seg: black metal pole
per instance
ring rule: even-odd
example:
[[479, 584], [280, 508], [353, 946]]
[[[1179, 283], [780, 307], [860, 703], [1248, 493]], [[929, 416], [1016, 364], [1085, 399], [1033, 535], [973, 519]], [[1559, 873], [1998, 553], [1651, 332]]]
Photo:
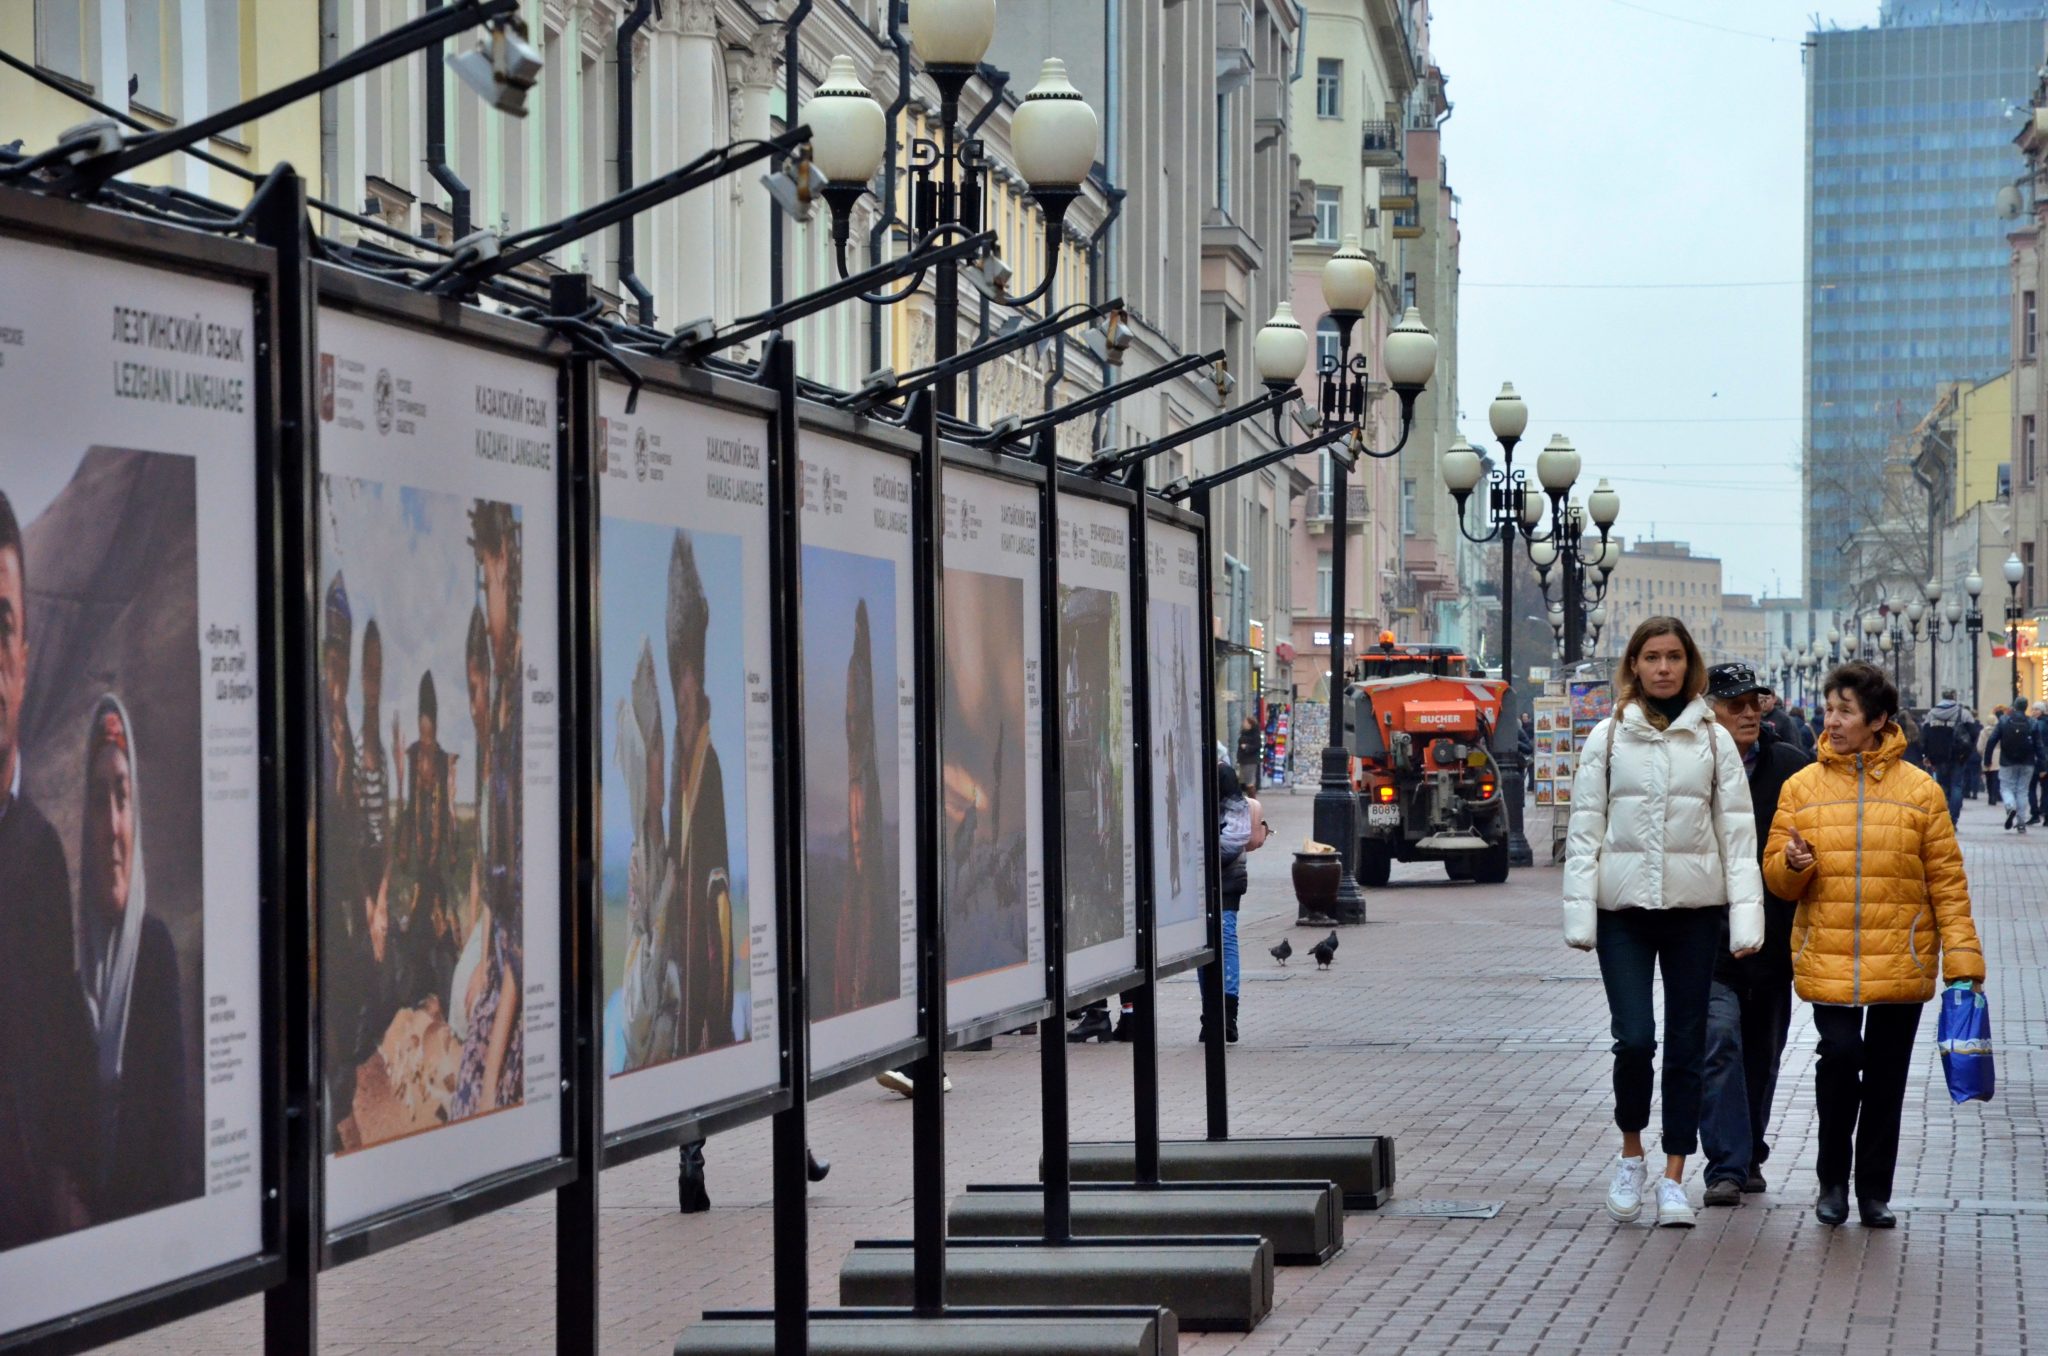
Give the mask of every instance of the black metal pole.
[[[958, 221], [959, 192], [956, 138], [959, 86], [951, 81], [942, 83], [943, 176], [939, 197], [939, 217], [942, 225]], [[958, 268], [950, 264], [938, 270], [934, 280], [934, 364], [942, 364], [957, 354], [959, 322]], [[937, 413], [950, 418], [957, 413], [957, 378], [949, 375], [936, 385]]]
[[[1320, 784], [1313, 804], [1313, 826], [1317, 839], [1334, 847], [1340, 863], [1340, 878], [1333, 904], [1334, 922], [1359, 925], [1366, 921], [1365, 899], [1356, 881], [1357, 836], [1350, 762], [1343, 726], [1347, 681], [1348, 471], [1343, 457], [1331, 457], [1332, 517], [1329, 700], [1327, 741], [1322, 754]], [[1324, 417], [1363, 419], [1364, 410], [1342, 410], [1353, 328], [1357, 319], [1355, 313], [1348, 320], [1339, 317], [1340, 355], [1334, 379], [1339, 408], [1325, 408]], [[1331, 404], [1327, 387], [1333, 379], [1326, 375], [1325, 406]], [[1204, 574], [1205, 592], [1212, 586], [1208, 574]]]
[[[278, 284], [274, 302], [279, 346], [272, 414], [276, 422], [277, 524], [272, 560], [276, 583], [275, 639], [258, 647], [266, 694], [279, 708], [284, 747], [278, 751], [288, 767], [315, 767], [313, 636], [317, 559], [311, 491], [315, 468], [312, 360], [315, 352], [305, 181], [295, 176], [278, 185], [257, 210], [255, 237], [277, 255]], [[280, 869], [287, 891], [277, 910], [285, 964], [276, 987], [280, 1008], [269, 1020], [281, 1028], [282, 1154], [277, 1250], [285, 1261], [284, 1279], [264, 1296], [265, 1356], [293, 1356], [318, 1350], [317, 1282], [323, 1236], [323, 1161], [317, 987], [319, 935], [310, 885], [314, 864], [312, 790], [305, 776], [285, 775], [278, 813]]]
[[1045, 1242], [1066, 1243], [1072, 1238], [1071, 1152], [1068, 1055], [1063, 1018], [1067, 1001], [1066, 947], [1064, 699], [1060, 617], [1059, 465], [1056, 427], [1044, 427], [1036, 436], [1036, 458], [1046, 473], [1038, 540], [1041, 597], [1039, 610], [1043, 828], [1042, 852], [1045, 905], [1046, 989], [1050, 1012], [1039, 1024]]
[[[593, 594], [597, 548], [596, 502], [592, 476], [597, 429], [597, 377], [592, 360], [578, 354], [565, 362], [558, 411], [563, 464], [557, 568], [565, 590], [557, 703], [565, 724], [560, 749], [563, 804], [560, 817], [561, 855], [571, 882], [562, 902], [567, 972], [563, 977], [563, 1112], [565, 1136], [577, 1173], [556, 1192], [556, 1350], [564, 1356], [596, 1351], [600, 1345], [599, 1245], [602, 1095], [603, 950], [592, 807], [596, 806], [600, 740], [596, 737], [598, 676], [597, 622]], [[576, 273], [550, 279], [550, 307], [555, 315], [581, 315], [592, 299], [589, 275]]]
[[[629, 190], [634, 181], [635, 129], [633, 48], [637, 35], [651, 16], [653, 0], [638, 0], [619, 26], [615, 39], [615, 135], [614, 139], [615, 193]], [[638, 324], [651, 327], [657, 322], [653, 295], [637, 274], [637, 220], [630, 216], [619, 221], [616, 270], [620, 288], [635, 299]]]
[[1560, 543], [1560, 562], [1564, 568], [1562, 579], [1565, 620], [1564, 660], [1567, 665], [1577, 664], [1583, 658], [1584, 566], [1579, 541], [1570, 537]]
[[937, 1315], [945, 1304], [945, 1172], [944, 1057], [948, 1026], [942, 885], [943, 805], [943, 470], [938, 433], [938, 400], [922, 392], [912, 398], [906, 419], [921, 441], [912, 479], [912, 582], [915, 761], [916, 918], [919, 938], [917, 968], [925, 1048], [913, 1071], [913, 1304], [919, 1315]]
[[1154, 783], [1151, 753], [1155, 736], [1152, 726], [1151, 640], [1149, 634], [1149, 514], [1142, 467], [1133, 467], [1127, 478], [1137, 497], [1132, 510], [1127, 556], [1131, 586], [1131, 610], [1133, 715], [1130, 746], [1135, 804], [1136, 963], [1140, 977], [1131, 1016], [1135, 1023], [1132, 1069], [1134, 1126], [1135, 1183], [1154, 1186], [1160, 1182], [1160, 1124], [1157, 1001], [1157, 932]]
[[[1214, 826], [1218, 823], [1218, 794], [1214, 756], [1203, 756], [1199, 781], [1203, 796], [1203, 883], [1207, 944], [1215, 959], [1200, 979], [1204, 1001], [1214, 1013], [1204, 1050], [1206, 1137], [1212, 1141], [1229, 1139], [1229, 1123], [1222, 964], [1223, 953], [1220, 862]], [[1205, 751], [1216, 730], [1215, 668], [1212, 637], [1215, 633], [1211, 493], [1205, 488], [1194, 495], [1190, 507], [1203, 520], [1198, 542], [1199, 606], [1198, 644], [1204, 648], [1200, 669], [1200, 708]]]
[[[816, 0], [799, 0], [784, 22], [784, 127], [791, 130], [799, 125], [801, 69], [799, 33]], [[770, 305], [779, 306], [785, 298], [785, 264], [787, 224], [781, 211], [771, 206], [769, 213], [770, 279]]]
[[[1501, 615], [1501, 675], [1512, 692], [1517, 686], [1513, 657], [1516, 618], [1513, 600], [1517, 533], [1521, 530], [1520, 507], [1521, 485], [1513, 478], [1512, 457], [1520, 438], [1504, 437], [1499, 439], [1504, 450], [1502, 504], [1497, 509], [1502, 546]], [[1526, 771], [1520, 753], [1518, 728], [1515, 739], [1507, 742], [1501, 761], [1507, 794], [1508, 828], [1508, 855], [1510, 868], [1533, 866], [1533, 853], [1525, 832]]]
[[807, 963], [804, 947], [804, 755], [801, 668], [801, 482], [799, 458], [798, 379], [794, 346], [779, 332], [767, 341], [762, 378], [778, 398], [769, 452], [771, 577], [779, 586], [770, 589], [771, 672], [778, 676], [771, 697], [771, 717], [776, 733], [773, 777], [779, 832], [775, 853], [775, 913], [778, 1017], [783, 1081], [790, 1094], [788, 1107], [772, 1119], [773, 1233], [773, 1303], [776, 1356], [807, 1356], [809, 1316], [807, 1130], [809, 1058]]

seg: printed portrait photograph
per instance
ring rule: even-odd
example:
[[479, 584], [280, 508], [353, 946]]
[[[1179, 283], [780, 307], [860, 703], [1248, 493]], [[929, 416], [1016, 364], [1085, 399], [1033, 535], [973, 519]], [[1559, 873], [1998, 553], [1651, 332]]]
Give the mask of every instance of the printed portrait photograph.
[[1109, 590], [1061, 585], [1060, 676], [1064, 698], [1065, 833], [1066, 837], [1066, 949], [1071, 953], [1121, 938], [1124, 933], [1124, 873], [1125, 825], [1123, 781], [1127, 738], [1123, 727], [1122, 688], [1121, 597]]
[[751, 1023], [741, 540], [737, 537], [608, 518], [602, 524], [600, 556], [602, 775], [601, 819], [606, 1071], [616, 1076], [746, 1041]]
[[1026, 717], [1023, 580], [949, 568], [944, 579], [943, 872], [948, 979], [961, 979], [1020, 965], [1028, 959]]
[[808, 545], [803, 550], [803, 654], [806, 808], [806, 930], [811, 1020], [822, 1021], [892, 1001], [901, 995], [900, 743], [897, 652], [896, 564], [891, 560]]
[[200, 632], [196, 463], [187, 456], [94, 446], [78, 459], [0, 471], [0, 977], [0, 1252], [192, 1200], [205, 1193], [203, 1032], [204, 826], [202, 691], [207, 680]]
[[524, 691], [521, 510], [509, 504], [338, 476], [322, 476], [316, 507], [321, 544], [317, 741], [321, 989], [329, 1151], [359, 1151], [522, 1103], [524, 1099]]
[[1202, 915], [1204, 848], [1201, 720], [1199, 706], [1200, 653], [1195, 641], [1195, 610], [1188, 604], [1155, 599], [1150, 602], [1151, 690], [1155, 712], [1153, 729], [1156, 793], [1159, 797], [1156, 830], [1164, 833], [1168, 859], [1156, 882], [1158, 916], [1162, 923], [1186, 921]]

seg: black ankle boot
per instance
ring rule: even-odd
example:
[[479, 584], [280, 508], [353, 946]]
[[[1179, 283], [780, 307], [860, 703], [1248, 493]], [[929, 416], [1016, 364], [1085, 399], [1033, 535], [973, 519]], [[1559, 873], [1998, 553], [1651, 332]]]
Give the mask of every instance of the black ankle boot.
[[819, 1159], [814, 1152], [807, 1148], [806, 1153], [806, 1170], [807, 1180], [812, 1183], [819, 1183], [826, 1179], [831, 1169], [831, 1163], [827, 1160]]
[[1084, 1012], [1078, 1024], [1066, 1034], [1069, 1043], [1085, 1043], [1092, 1039], [1105, 1043], [1112, 1037], [1113, 1029], [1105, 1009], [1091, 1008]]
[[1238, 1019], [1239, 1007], [1239, 997], [1235, 995], [1225, 995], [1226, 1023], [1226, 1042], [1237, 1043], [1239, 1039]]
[[1848, 1216], [1848, 1188], [1846, 1184], [1831, 1186], [1822, 1186], [1815, 1208], [1816, 1217], [1822, 1223], [1832, 1227], [1844, 1224]]
[[707, 1212], [711, 1205], [706, 1184], [703, 1140], [685, 1143], [680, 1149], [678, 1186], [680, 1214]]
[[1127, 1043], [1135, 1041], [1137, 1032], [1137, 1024], [1133, 1008], [1126, 1007], [1121, 1010], [1113, 1032], [1113, 1039], [1118, 1042]]
[[1857, 1202], [1860, 1221], [1863, 1227], [1887, 1229], [1896, 1228], [1896, 1217], [1890, 1209], [1887, 1201], [1863, 1197], [1859, 1197]]

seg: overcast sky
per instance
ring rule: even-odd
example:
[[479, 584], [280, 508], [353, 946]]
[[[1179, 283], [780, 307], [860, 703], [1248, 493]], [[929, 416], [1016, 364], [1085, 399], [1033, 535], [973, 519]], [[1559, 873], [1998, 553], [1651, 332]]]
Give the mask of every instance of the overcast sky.
[[1434, 0], [1432, 48], [1455, 110], [1445, 127], [1445, 150], [1463, 226], [1459, 398], [1467, 436], [1490, 441], [1485, 409], [1503, 380], [1514, 381], [1532, 413], [1517, 465], [1534, 472], [1534, 454], [1558, 431], [1570, 437], [1583, 457], [1581, 494], [1606, 475], [1622, 495], [1621, 536], [1680, 540], [1722, 559], [1727, 591], [1777, 595], [1800, 591], [1799, 417], [1801, 405], [1804, 113], [1802, 43], [1812, 13], [1847, 28], [1875, 24], [1878, 0]]

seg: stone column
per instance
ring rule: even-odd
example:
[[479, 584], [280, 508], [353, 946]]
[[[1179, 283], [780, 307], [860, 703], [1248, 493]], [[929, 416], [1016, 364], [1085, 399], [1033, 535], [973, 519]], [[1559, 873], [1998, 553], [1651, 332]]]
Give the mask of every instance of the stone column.
[[[777, 210], [760, 182], [761, 175], [772, 171], [767, 165], [730, 177], [731, 195], [728, 201], [737, 228], [732, 232], [736, 255], [736, 315], [754, 314], [770, 306], [769, 213]], [[731, 129], [734, 139], [759, 140], [772, 135], [771, 121], [779, 94], [777, 76], [782, 29], [778, 23], [759, 26], [747, 45], [727, 48], [725, 55], [728, 88], [735, 92], [736, 115]], [[787, 223], [786, 241], [797, 239], [796, 223]]]
[[[672, 106], [655, 108], [653, 118], [668, 122], [673, 130], [673, 157], [652, 167], [650, 177], [669, 171], [726, 142], [727, 110], [718, 96], [721, 73], [714, 0], [671, 0], [676, 12], [673, 22], [671, 85], [676, 97]], [[715, 234], [720, 194], [715, 187], [707, 187], [676, 200], [677, 261], [676, 310], [663, 322], [669, 328], [715, 314]]]

